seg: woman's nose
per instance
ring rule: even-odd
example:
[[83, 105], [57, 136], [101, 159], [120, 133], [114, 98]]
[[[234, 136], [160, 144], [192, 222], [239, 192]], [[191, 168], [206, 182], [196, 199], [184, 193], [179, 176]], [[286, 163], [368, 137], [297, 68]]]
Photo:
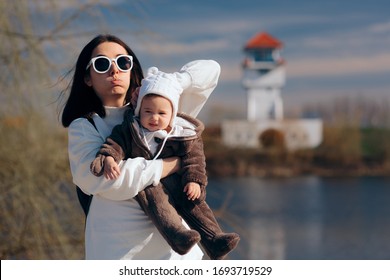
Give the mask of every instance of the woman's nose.
[[119, 70], [115, 62], [114, 61], [111, 65], [110, 73], [113, 74], [120, 72], [119, 71]]

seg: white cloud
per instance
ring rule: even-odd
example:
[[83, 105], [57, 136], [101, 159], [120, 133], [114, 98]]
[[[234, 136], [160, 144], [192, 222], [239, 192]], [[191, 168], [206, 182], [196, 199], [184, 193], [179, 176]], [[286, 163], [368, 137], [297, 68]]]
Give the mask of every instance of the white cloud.
[[[287, 79], [292, 78], [317, 77], [323, 78], [349, 76], [364, 74], [368, 75], [381, 73], [385, 72], [389, 73], [389, 80], [390, 78], [390, 53], [384, 53], [380, 54], [376, 54], [366, 57], [355, 56], [343, 57], [321, 57], [310, 57], [297, 60], [287, 60]], [[227, 60], [219, 61], [221, 65], [221, 71], [220, 82], [235, 82], [240, 83], [242, 76], [242, 69], [239, 61], [235, 59]]]
[[369, 31], [370, 30], [375, 33], [389, 33], [390, 31], [390, 21], [386, 22], [384, 22], [375, 24], [369, 27]]
[[152, 55], [164, 55], [169, 56], [198, 53], [208, 52], [218, 50], [225, 49], [229, 46], [228, 42], [222, 39], [218, 39], [216, 40], [209, 40], [197, 41], [193, 43], [186, 43], [170, 41], [165, 41], [159, 40], [157, 45], [155, 41], [143, 45], [143, 51], [148, 53]]
[[237, 18], [239, 19], [223, 18], [219, 17], [215, 16], [215, 17], [206, 19], [200, 22], [198, 18], [192, 19], [182, 20], [178, 23], [177, 21], [170, 22], [168, 27], [166, 22], [164, 28], [170, 31], [174, 30], [177, 35], [181, 36], [190, 34], [194, 36], [199, 36], [212, 35], [220, 37], [230, 34], [238, 34], [249, 30], [258, 24], [258, 20]]
[[287, 65], [288, 77], [333, 77], [342, 75], [373, 74], [383, 72], [390, 72], [390, 53], [382, 53], [380, 54], [374, 54], [370, 56], [360, 56], [338, 57], [310, 58], [288, 61]]
[[81, 7], [94, 6], [98, 6], [111, 7], [115, 5], [119, 5], [124, 3], [124, 0], [108, 0], [110, 1], [104, 0], [69, 0], [65, 1], [41, 1], [36, 3], [32, 2], [31, 1], [32, 6], [48, 5], [49, 6], [54, 5], [59, 11], [72, 10], [77, 10], [81, 8]]

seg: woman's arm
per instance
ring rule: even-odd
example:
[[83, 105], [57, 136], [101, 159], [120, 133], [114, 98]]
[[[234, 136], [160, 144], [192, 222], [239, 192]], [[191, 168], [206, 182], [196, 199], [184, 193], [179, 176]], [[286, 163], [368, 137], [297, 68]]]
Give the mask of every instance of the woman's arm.
[[163, 159], [163, 167], [161, 175], [161, 178], [164, 178], [178, 171], [180, 171], [179, 170], [181, 166], [181, 161], [179, 157], [169, 157], [171, 158], [167, 158]]
[[162, 175], [173, 173], [177, 162], [173, 161], [164, 164], [162, 160], [146, 160], [143, 158], [135, 158], [120, 162], [121, 173], [117, 180], [108, 180], [101, 177], [97, 177], [92, 174], [90, 170], [90, 165], [103, 142], [103, 140], [91, 123], [83, 117], [72, 122], [68, 129], [68, 147], [70, 166], [74, 183], [80, 187], [86, 194], [98, 195], [113, 200], [126, 200], [135, 196], [147, 186], [152, 184], [156, 185], [160, 180]]
[[182, 112], [194, 117], [196, 117], [217, 85], [221, 69], [219, 64], [213, 60], [195, 60], [184, 65], [179, 72], [176, 72], [176, 76], [183, 86], [184, 90], [180, 98], [178, 112]]

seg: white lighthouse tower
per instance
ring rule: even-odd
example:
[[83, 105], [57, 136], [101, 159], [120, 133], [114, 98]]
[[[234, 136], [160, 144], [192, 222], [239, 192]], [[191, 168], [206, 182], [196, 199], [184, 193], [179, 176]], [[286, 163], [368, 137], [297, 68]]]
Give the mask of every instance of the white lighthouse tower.
[[285, 83], [285, 63], [280, 54], [283, 44], [278, 40], [264, 32], [258, 34], [248, 41], [244, 49], [245, 55], [243, 66], [243, 76], [242, 83], [247, 92], [247, 117], [249, 121], [274, 119], [279, 120], [283, 120], [283, 105], [281, 97], [281, 90]]
[[291, 150], [303, 148], [313, 148], [319, 145], [322, 141], [322, 119], [286, 119], [284, 116], [284, 111], [281, 92], [286, 80], [286, 63], [280, 54], [284, 44], [264, 31], [256, 35], [247, 42], [244, 48], [245, 58], [243, 62], [243, 75], [242, 82], [247, 94], [247, 120], [226, 120], [222, 122], [222, 135], [224, 144], [233, 147], [248, 147], [252, 148], [263, 147], [265, 143], [261, 141], [263, 134], [268, 131], [276, 131], [283, 136], [284, 142], [287, 148]]

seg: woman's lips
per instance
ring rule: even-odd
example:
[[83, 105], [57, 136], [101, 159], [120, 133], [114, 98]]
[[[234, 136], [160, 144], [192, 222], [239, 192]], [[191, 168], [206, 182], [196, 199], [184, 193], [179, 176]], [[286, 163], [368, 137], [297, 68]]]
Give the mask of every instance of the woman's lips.
[[122, 81], [123, 80], [110, 76], [112, 77], [108, 77], [107, 80], [108, 81], [112, 83], [121, 83]]

